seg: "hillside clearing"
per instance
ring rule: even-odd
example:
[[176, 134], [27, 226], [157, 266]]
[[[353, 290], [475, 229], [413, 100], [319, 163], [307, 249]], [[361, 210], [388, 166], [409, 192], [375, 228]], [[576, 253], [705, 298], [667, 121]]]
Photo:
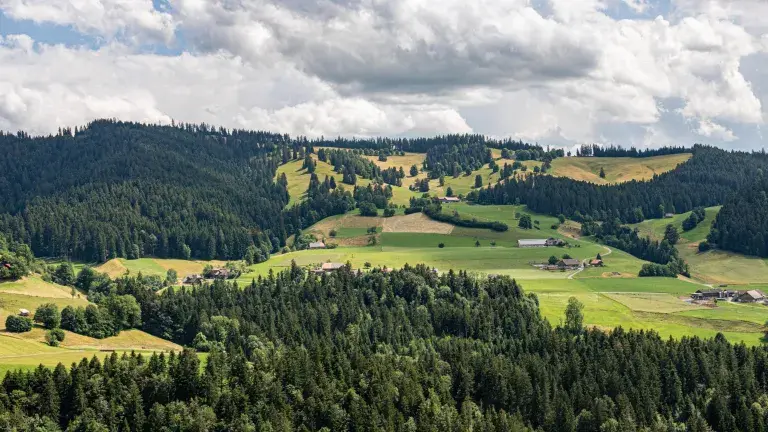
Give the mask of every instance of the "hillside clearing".
[[449, 234], [455, 229], [454, 225], [433, 220], [422, 213], [415, 213], [410, 215], [396, 216], [388, 218], [384, 218], [383, 225], [383, 232], [388, 233], [426, 233]]
[[[552, 169], [548, 172], [552, 175], [590, 182], [598, 184], [620, 183], [635, 180], [649, 180], [656, 174], [660, 174], [672, 170], [682, 163], [686, 162], [693, 155], [689, 153], [640, 158], [620, 157], [567, 157], [555, 159], [552, 163]], [[604, 169], [606, 175], [605, 180], [599, 176], [601, 168]]]

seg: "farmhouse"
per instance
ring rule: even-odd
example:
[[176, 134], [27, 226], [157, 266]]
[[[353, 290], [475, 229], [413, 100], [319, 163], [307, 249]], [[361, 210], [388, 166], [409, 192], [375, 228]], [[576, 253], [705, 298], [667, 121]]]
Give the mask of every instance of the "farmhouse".
[[692, 299], [696, 300], [711, 299], [721, 299], [726, 297], [726, 292], [722, 290], [714, 289], [709, 290], [698, 290], [691, 295]]
[[326, 246], [324, 242], [320, 241], [321, 242], [313, 242], [309, 243], [308, 249], [312, 250], [313, 249], [326, 249]]
[[580, 265], [580, 261], [576, 259], [566, 258], [568, 259], [563, 259], [558, 262], [558, 267], [567, 269], [571, 269], [578, 268]]
[[548, 247], [547, 241], [549, 240], [543, 239], [525, 239], [523, 240], [518, 240], [518, 247], [523, 248], [544, 247]]
[[439, 197], [439, 201], [442, 203], [456, 203], [460, 202], [460, 199], [457, 197]]
[[602, 267], [604, 264], [602, 260], [600, 259], [592, 259], [589, 263], [590, 266], [595, 267]]
[[210, 273], [210, 277], [214, 279], [225, 279], [229, 278], [230, 274], [229, 270], [225, 268], [215, 268], [217, 269], [213, 269]]
[[666, 218], [673, 218], [674, 216], [674, 214], [672, 213], [667, 213], [663, 216]]
[[329, 272], [338, 270], [344, 267], [344, 264], [340, 263], [323, 263], [321, 267], [322, 271]]
[[21, 308], [23, 309], [19, 309], [19, 316], [26, 317], [28, 317], [30, 314], [29, 310], [25, 309]]
[[197, 284], [202, 283], [203, 279], [205, 278], [201, 275], [197, 274], [187, 275], [183, 280], [183, 284]]
[[765, 299], [764, 293], [758, 290], [751, 290], [739, 293], [736, 297], [736, 301], [744, 303], [752, 303], [762, 301]]

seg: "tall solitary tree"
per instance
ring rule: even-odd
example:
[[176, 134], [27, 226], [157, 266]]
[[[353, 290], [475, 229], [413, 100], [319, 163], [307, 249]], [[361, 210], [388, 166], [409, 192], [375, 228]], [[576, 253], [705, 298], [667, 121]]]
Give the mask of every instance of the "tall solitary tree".
[[602, 178], [605, 179], [606, 175], [605, 171], [604, 171], [603, 167], [601, 167], [599, 175], [601, 179]]
[[414, 177], [418, 175], [418, 169], [416, 165], [412, 165], [410, 169], [410, 174], [413, 178]]
[[481, 188], [483, 184], [482, 176], [478, 174], [479, 175], [476, 175], [474, 184], [475, 188]]
[[576, 297], [570, 297], [565, 312], [565, 329], [574, 334], [580, 334], [583, 328], [583, 310], [584, 306]]

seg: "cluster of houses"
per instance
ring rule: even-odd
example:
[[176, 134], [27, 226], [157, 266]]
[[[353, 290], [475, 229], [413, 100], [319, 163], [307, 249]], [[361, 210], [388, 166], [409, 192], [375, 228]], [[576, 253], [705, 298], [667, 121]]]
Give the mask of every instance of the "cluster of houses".
[[565, 245], [565, 241], [561, 239], [551, 238], [546, 239], [524, 239], [518, 240], [518, 247], [523, 248], [539, 248], [548, 247], [563, 246]]
[[204, 280], [209, 279], [229, 279], [232, 275], [229, 269], [225, 268], [214, 268], [209, 272], [207, 276], [199, 274], [194, 274], [188, 275], [183, 279], [182, 283], [190, 285], [201, 284]]
[[768, 304], [768, 299], [762, 291], [758, 290], [747, 290], [741, 291], [721, 289], [704, 289], [698, 290], [690, 295], [693, 301], [712, 301], [719, 300], [732, 301], [742, 303], [757, 303]]

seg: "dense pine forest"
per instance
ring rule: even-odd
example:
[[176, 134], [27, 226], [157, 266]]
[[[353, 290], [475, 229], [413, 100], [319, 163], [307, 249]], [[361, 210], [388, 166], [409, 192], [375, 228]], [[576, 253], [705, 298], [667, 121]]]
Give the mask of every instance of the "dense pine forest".
[[471, 192], [467, 198], [480, 204], [512, 204], [517, 202], [525, 204], [534, 211], [554, 215], [563, 214], [570, 218], [581, 221], [588, 217], [594, 220], [604, 221], [617, 218], [624, 223], [635, 223], [650, 218], [661, 218], [667, 213], [682, 213], [690, 211], [697, 207], [707, 207], [722, 204], [740, 189], [752, 183], [759, 173], [768, 168], [768, 155], [761, 153], [731, 152], [712, 147], [698, 145], [693, 147], [693, 158], [673, 170], [656, 176], [649, 181], [635, 181], [614, 185], [598, 185], [566, 178], [547, 176], [512, 177], [488, 188]]
[[109, 357], [103, 362], [96, 359], [68, 367], [9, 373], [0, 385], [0, 430], [142, 431], [267, 430], [397, 431], [525, 431], [764, 431], [768, 420], [768, 350], [728, 344], [724, 338], [663, 340], [653, 332], [584, 330], [578, 301], [569, 302], [562, 327], [553, 328], [539, 315], [537, 298], [506, 277], [478, 279], [458, 271], [438, 276], [423, 266], [390, 273], [355, 274], [348, 268], [331, 275], [317, 276], [295, 268], [257, 280], [243, 288], [221, 281], [194, 289], [170, 290], [158, 296], [138, 278], [120, 278], [112, 286], [112, 295], [134, 296], [139, 302], [145, 331], [210, 352], [204, 368], [193, 351], [167, 355]]
[[768, 180], [761, 171], [755, 182], [745, 187], [738, 193], [733, 195], [727, 200], [714, 221], [708, 240], [710, 246], [745, 254], [763, 257], [768, 257]]

